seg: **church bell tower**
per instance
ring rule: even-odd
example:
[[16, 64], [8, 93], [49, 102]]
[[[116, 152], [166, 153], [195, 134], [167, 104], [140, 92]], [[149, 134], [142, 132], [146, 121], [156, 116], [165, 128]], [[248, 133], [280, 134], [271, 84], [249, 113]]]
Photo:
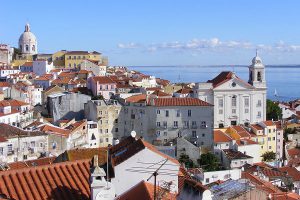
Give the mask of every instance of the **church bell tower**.
[[261, 59], [258, 55], [257, 49], [256, 51], [256, 56], [252, 59], [252, 63], [249, 67], [249, 79], [248, 83], [255, 87], [256, 88], [266, 88], [265, 71], [265, 67], [263, 64]]

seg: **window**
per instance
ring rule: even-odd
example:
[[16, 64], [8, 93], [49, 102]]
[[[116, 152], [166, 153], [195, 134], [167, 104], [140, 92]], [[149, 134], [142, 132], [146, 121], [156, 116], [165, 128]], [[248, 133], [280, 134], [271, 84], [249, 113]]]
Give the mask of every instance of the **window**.
[[0, 147], [0, 155], [3, 155], [3, 147]]
[[206, 128], [207, 127], [206, 122], [207, 121], [201, 121], [201, 128]]
[[108, 133], [108, 129], [105, 129], [105, 133]]
[[115, 132], [118, 132], [118, 128], [115, 128]]
[[167, 132], [164, 132], [164, 136], [167, 136]]
[[271, 137], [268, 137], [268, 141], [271, 141]]
[[192, 131], [192, 137], [195, 138], [197, 137], [196, 131]]
[[27, 160], [27, 155], [23, 155], [23, 160]]
[[236, 109], [232, 109], [232, 114], [236, 114]]
[[163, 124], [164, 128], [167, 128], [167, 121], [164, 121]]
[[29, 51], [29, 47], [30, 46], [26, 45], [26, 51]]
[[249, 113], [249, 109], [247, 107], [245, 110], [245, 113]]
[[262, 104], [260, 99], [259, 101], [258, 99], [257, 106], [257, 107], [261, 107], [261, 103]]
[[249, 105], [249, 98], [245, 98], [245, 99], [244, 103], [247, 108]]
[[202, 134], [202, 137], [205, 137], [205, 134]]
[[35, 147], [35, 141], [31, 141], [30, 145], [31, 147]]
[[91, 139], [91, 140], [95, 140], [96, 138], [94, 134], [92, 134]]
[[160, 127], [160, 122], [156, 122], [156, 126], [159, 127]]
[[268, 129], [268, 132], [271, 133], [271, 129]]
[[166, 115], [164, 116], [169, 117], [169, 111], [167, 109], [165, 112]]
[[237, 97], [234, 95], [232, 98], [232, 107], [236, 107], [237, 101]]
[[159, 114], [160, 114], [160, 110], [157, 110], [156, 113]]
[[176, 113], [176, 117], [180, 117], [180, 110], [177, 110]]
[[156, 135], [159, 136], [160, 136], [160, 131], [156, 131]]
[[178, 126], [178, 121], [174, 121], [174, 127], [177, 128]]
[[261, 81], [262, 80], [261, 76], [261, 72], [257, 72], [257, 81]]
[[269, 150], [272, 149], [272, 146], [269, 146]]
[[114, 122], [117, 123], [118, 123], [118, 119], [115, 119]]
[[257, 117], [260, 118], [261, 116], [261, 111], [258, 111]]
[[106, 142], [109, 142], [109, 140], [110, 139], [106, 138]]
[[184, 121], [184, 127], [187, 128], [189, 127], [189, 121]]
[[223, 108], [223, 99], [218, 99], [218, 104], [220, 108]]
[[209, 183], [209, 178], [206, 178], [206, 183]]
[[223, 114], [223, 110], [221, 109], [219, 109], [219, 114]]
[[76, 63], [75, 62], [73, 66], [76, 67]]
[[188, 110], [188, 116], [191, 117], [192, 113], [192, 111], [190, 110]]
[[271, 138], [274, 140], [272, 141], [275, 141], [275, 137]]
[[224, 124], [222, 123], [220, 123], [219, 126], [219, 128], [224, 128]]

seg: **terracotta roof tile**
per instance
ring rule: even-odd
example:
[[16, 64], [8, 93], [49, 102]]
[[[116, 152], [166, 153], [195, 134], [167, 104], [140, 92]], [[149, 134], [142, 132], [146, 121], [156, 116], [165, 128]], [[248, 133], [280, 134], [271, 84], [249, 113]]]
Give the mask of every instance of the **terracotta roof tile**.
[[232, 141], [233, 139], [227, 134], [219, 130], [214, 130], [214, 143], [227, 143]]
[[291, 148], [293, 149], [288, 149], [287, 151], [289, 156], [293, 158], [295, 158], [300, 157], [300, 148]]
[[146, 101], [146, 95], [144, 94], [140, 94], [138, 95], [134, 95], [129, 97], [125, 99], [127, 101], [125, 102], [136, 103], [142, 103]]
[[239, 146], [249, 145], [258, 144], [258, 143], [252, 140], [248, 139], [239, 139], [241, 140], [236, 140], [236, 144]]
[[288, 176], [291, 176], [292, 177], [294, 181], [300, 181], [300, 172], [294, 167], [284, 166], [286, 167], [282, 167], [278, 169], [282, 172], [286, 172]]
[[20, 161], [6, 164], [10, 167], [9, 168], [8, 170], [13, 170], [26, 168], [33, 167], [41, 166], [46, 165], [53, 164], [53, 163], [56, 158], [57, 157], [44, 157], [46, 158], [42, 158], [33, 160]]
[[0, 136], [7, 139], [8, 138], [22, 137], [23, 137], [35, 136], [46, 135], [40, 131], [26, 131], [22, 129], [13, 126], [7, 125], [9, 124], [0, 123]]
[[153, 105], [156, 106], [160, 107], [165, 106], [212, 106], [212, 105], [208, 103], [197, 98], [156, 98], [158, 99], [154, 99]]
[[241, 126], [231, 126], [230, 128], [234, 129], [238, 135], [240, 135], [241, 138], [244, 138], [251, 137], [251, 135], [246, 129]]
[[263, 123], [267, 126], [274, 126], [276, 124], [271, 120], [267, 120], [269, 121], [263, 121]]
[[110, 78], [105, 76], [94, 76], [96, 77], [92, 77], [92, 80], [96, 82], [99, 82], [101, 84], [115, 84], [117, 83]]
[[[148, 182], [142, 181], [141, 182], [131, 188], [127, 191], [122, 194], [115, 199], [122, 200], [154, 200], [154, 185]], [[166, 191], [163, 197], [159, 199], [164, 200], [176, 200], [176, 194], [173, 194]], [[164, 189], [158, 186], [157, 187], [157, 191], [162, 191]], [[157, 192], [158, 195], [159, 192]]]
[[45, 165], [37, 167], [33, 167], [16, 170], [12, 170], [0, 172], [0, 194], [3, 194], [12, 199], [55, 199], [59, 200], [74, 199], [81, 199], [88, 200], [90, 196], [90, 187], [89, 181], [90, 175], [89, 171], [90, 167], [90, 160], [79, 160], [81, 161], [59, 163], [50, 165]]
[[257, 130], [263, 130], [263, 127], [259, 126], [261, 125], [256, 124], [252, 124], [251, 127]]
[[[232, 79], [232, 78], [234, 74], [233, 72], [228, 71], [224, 71], [222, 72], [217, 76], [213, 79], [206, 82], [211, 83], [212, 83], [214, 88], [215, 88], [224, 83]], [[235, 76], [236, 78], [245, 84], [251, 87], [254, 87], [249, 84], [250, 83], [245, 82], [241, 79], [236, 76]]]
[[245, 154], [239, 151], [234, 150], [230, 149], [223, 149], [223, 150], [225, 154], [228, 158], [233, 160], [234, 159], [245, 159], [252, 158], [252, 157]]

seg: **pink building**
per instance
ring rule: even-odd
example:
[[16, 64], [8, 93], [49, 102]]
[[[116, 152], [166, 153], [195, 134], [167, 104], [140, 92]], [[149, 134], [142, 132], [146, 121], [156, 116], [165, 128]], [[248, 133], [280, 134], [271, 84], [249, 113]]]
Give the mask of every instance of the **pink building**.
[[92, 89], [91, 90], [94, 96], [102, 95], [105, 99], [109, 99], [111, 96], [111, 95], [115, 94], [116, 86], [117, 84], [111, 78], [103, 76], [96, 76], [94, 77], [90, 77], [88, 80], [88, 89]]

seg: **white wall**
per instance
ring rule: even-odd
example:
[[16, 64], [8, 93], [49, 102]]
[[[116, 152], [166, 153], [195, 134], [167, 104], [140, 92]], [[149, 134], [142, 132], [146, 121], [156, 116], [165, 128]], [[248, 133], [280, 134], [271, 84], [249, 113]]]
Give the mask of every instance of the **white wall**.
[[[115, 177], [111, 181], [114, 186], [115, 186], [116, 190], [116, 194], [119, 195], [123, 193], [138, 183], [143, 180], [146, 181], [150, 177], [154, 170], [155, 170], [161, 165], [159, 164], [153, 165], [153, 164], [161, 161], [165, 159], [165, 158], [154, 152], [145, 148], [145, 149], [137, 153], [131, 157], [120, 164], [114, 167]], [[178, 192], [178, 177], [179, 165], [174, 163], [170, 161], [166, 161], [168, 162], [160, 169], [160, 173], [157, 177], [157, 185], [162, 184], [162, 181], [168, 181], [166, 182], [172, 181], [174, 184], [171, 189], [172, 192]], [[137, 170], [148, 171], [148, 173], [133, 172]], [[154, 177], [149, 180], [150, 184], [154, 182]], [[173, 175], [167, 175], [161, 174], [164, 172]]]
[[208, 172], [204, 172], [203, 175], [202, 180], [201, 180], [203, 184], [208, 184], [213, 182], [219, 180], [225, 181], [229, 179], [237, 180], [241, 178], [241, 173], [242, 173], [241, 169], [234, 169], [230, 170], [214, 171]]
[[260, 145], [258, 144], [251, 144], [247, 145], [240, 145], [242, 146], [236, 145], [236, 150], [237, 150], [243, 153], [252, 157], [253, 157], [253, 161], [254, 163], [259, 162], [261, 162], [260, 151]]

